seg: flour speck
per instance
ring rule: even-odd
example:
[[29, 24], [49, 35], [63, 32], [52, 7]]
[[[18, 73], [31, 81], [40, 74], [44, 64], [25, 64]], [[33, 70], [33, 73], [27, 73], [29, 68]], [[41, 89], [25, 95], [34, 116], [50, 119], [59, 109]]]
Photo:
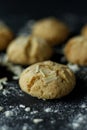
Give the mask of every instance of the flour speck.
[[44, 121], [42, 120], [44, 119], [40, 119], [36, 118], [38, 119], [33, 119], [33, 123], [37, 124]]

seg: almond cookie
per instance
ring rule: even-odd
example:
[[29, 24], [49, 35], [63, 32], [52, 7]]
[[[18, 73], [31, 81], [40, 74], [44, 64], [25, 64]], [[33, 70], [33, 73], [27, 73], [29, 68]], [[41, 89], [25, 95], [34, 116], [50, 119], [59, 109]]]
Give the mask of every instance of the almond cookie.
[[27, 93], [31, 95], [32, 96], [36, 97], [40, 99], [49, 99], [60, 98], [70, 93], [73, 89], [75, 85], [75, 77], [73, 73], [67, 66], [63, 65], [50, 61], [46, 61], [44, 62], [40, 62], [30, 66], [22, 72], [21, 77], [20, 75], [19, 83], [22, 90]]
[[45, 60], [50, 58], [52, 54], [52, 48], [48, 45], [46, 41], [40, 38], [29, 36], [31, 37], [27, 36], [21, 36], [12, 41], [7, 50], [8, 60], [14, 63], [19, 64], [25, 65], [29, 64], [33, 64], [33, 63]]
[[82, 66], [83, 64], [83, 66], [86, 65], [87, 65], [87, 38], [83, 36], [77, 36], [75, 37], [70, 39], [66, 45], [64, 50], [65, 56], [68, 61], [72, 63], [77, 64]]
[[82, 35], [87, 37], [87, 25], [84, 25], [81, 31], [81, 33]]
[[13, 38], [13, 34], [11, 30], [2, 22], [0, 22], [0, 51], [5, 50], [10, 42]]
[[46, 18], [48, 19], [43, 19], [38, 21], [37, 23], [36, 21], [36, 25], [35, 23], [32, 30], [32, 34], [36, 36], [38, 36], [45, 39], [46, 41], [47, 39], [47, 41], [50, 45], [54, 45], [58, 44], [62, 42], [67, 38], [69, 34], [69, 30], [67, 26], [63, 23], [59, 21], [55, 18]]

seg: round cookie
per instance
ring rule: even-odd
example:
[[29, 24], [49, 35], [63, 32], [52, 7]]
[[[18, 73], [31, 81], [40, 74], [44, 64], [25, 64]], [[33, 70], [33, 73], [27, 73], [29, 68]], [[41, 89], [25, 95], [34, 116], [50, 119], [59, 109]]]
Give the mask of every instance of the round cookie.
[[0, 22], [0, 51], [5, 50], [10, 42], [13, 38], [13, 33], [12, 32], [4, 23]]
[[70, 93], [73, 89], [75, 85], [75, 77], [73, 73], [67, 66], [63, 65], [50, 61], [46, 61], [44, 62], [40, 62], [28, 67], [28, 68], [23, 71], [20, 77], [19, 82], [21, 89], [25, 92], [31, 95], [32, 96], [42, 99], [49, 99], [60, 98]]
[[81, 33], [82, 35], [87, 37], [87, 25], [84, 25], [81, 31]]
[[36, 21], [36, 25], [35, 23], [32, 29], [32, 34], [36, 36], [38, 36], [45, 39], [46, 41], [47, 39], [47, 41], [50, 45], [54, 45], [58, 44], [62, 42], [67, 38], [69, 34], [69, 30], [67, 26], [63, 23], [59, 21], [55, 18], [46, 18], [48, 19], [43, 19], [38, 21], [37, 23]]
[[83, 64], [83, 66], [86, 65], [87, 65], [87, 38], [83, 36], [77, 36], [75, 37], [70, 39], [66, 45], [64, 51], [65, 56], [68, 61], [72, 63], [77, 64], [82, 66]]
[[52, 48], [48, 45], [46, 41], [40, 38], [29, 36], [31, 37], [27, 36], [21, 36], [12, 41], [7, 50], [8, 60], [14, 63], [19, 64], [25, 65], [30, 64], [32, 64], [36, 62], [42, 61], [48, 59], [52, 56]]

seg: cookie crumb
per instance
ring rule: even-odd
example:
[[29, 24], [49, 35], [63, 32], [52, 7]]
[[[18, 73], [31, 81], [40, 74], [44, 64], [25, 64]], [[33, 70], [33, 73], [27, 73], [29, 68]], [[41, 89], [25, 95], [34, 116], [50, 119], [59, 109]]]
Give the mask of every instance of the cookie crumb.
[[2, 111], [4, 109], [1, 105], [0, 107], [0, 111]]
[[40, 119], [36, 118], [38, 119], [33, 119], [33, 123], [37, 124], [44, 121], [42, 120], [44, 119]]
[[50, 121], [52, 125], [53, 124], [55, 123], [55, 120], [52, 120]]
[[4, 85], [0, 84], [0, 90], [3, 90], [3, 86]]
[[12, 77], [14, 80], [18, 80], [20, 78], [18, 76], [14, 76]]
[[5, 113], [4, 113], [6, 117], [8, 117], [13, 116], [13, 112], [11, 111], [5, 111]]
[[20, 104], [19, 107], [21, 108], [25, 108], [25, 105]]
[[31, 111], [30, 110], [30, 107], [26, 107], [25, 110], [27, 112]]

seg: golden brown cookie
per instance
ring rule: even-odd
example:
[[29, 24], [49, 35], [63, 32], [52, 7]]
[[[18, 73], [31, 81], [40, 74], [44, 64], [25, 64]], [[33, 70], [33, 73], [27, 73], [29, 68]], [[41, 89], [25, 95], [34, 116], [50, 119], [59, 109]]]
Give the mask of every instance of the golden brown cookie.
[[50, 58], [52, 55], [52, 48], [48, 45], [46, 41], [40, 38], [29, 36], [31, 37], [27, 36], [21, 36], [12, 41], [7, 50], [8, 60], [14, 63], [19, 64], [25, 65], [30, 64], [32, 64], [36, 62], [43, 61]]
[[82, 35], [87, 37], [87, 25], [84, 25], [81, 31], [81, 33]]
[[31, 66], [30, 66], [22, 72], [21, 77], [20, 75], [19, 83], [22, 90], [27, 93], [31, 95], [32, 96], [42, 99], [49, 99], [60, 98], [70, 93], [73, 89], [75, 85], [75, 77], [73, 73], [67, 66], [63, 65], [50, 61], [46, 61], [44, 62], [40, 62]]
[[48, 19], [43, 19], [38, 21], [37, 23], [36, 21], [36, 25], [35, 23], [32, 30], [32, 34], [39, 37], [44, 38], [46, 41], [47, 39], [47, 41], [50, 45], [54, 45], [58, 44], [62, 42], [67, 38], [69, 34], [69, 30], [67, 26], [63, 23], [59, 21], [55, 18], [46, 18]]
[[0, 51], [5, 50], [10, 42], [13, 38], [13, 33], [12, 32], [4, 23], [0, 22]]
[[83, 65], [87, 65], [87, 38], [83, 36], [77, 36], [75, 37], [70, 39], [66, 45], [64, 51], [65, 56], [68, 61], [75, 64], [81, 65], [85, 66]]

